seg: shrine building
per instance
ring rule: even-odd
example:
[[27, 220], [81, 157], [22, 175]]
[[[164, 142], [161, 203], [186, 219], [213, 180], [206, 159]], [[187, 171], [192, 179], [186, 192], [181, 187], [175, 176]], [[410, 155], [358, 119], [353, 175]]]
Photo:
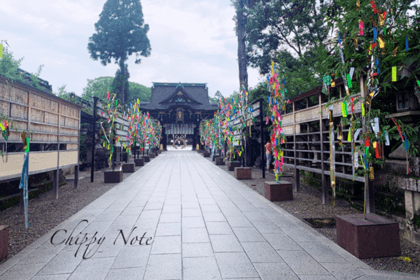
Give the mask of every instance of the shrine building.
[[200, 144], [199, 137], [199, 125], [202, 120], [213, 118], [214, 114], [218, 109], [218, 104], [210, 103], [207, 85], [206, 83], [153, 83], [151, 90], [151, 101], [148, 103], [141, 103], [139, 108], [143, 111], [148, 111], [153, 118], [160, 121], [163, 127], [162, 132], [162, 138], [161, 143], [165, 151], [167, 146], [176, 143], [182, 142], [183, 145], [192, 145], [192, 149], [196, 150], [196, 144]]

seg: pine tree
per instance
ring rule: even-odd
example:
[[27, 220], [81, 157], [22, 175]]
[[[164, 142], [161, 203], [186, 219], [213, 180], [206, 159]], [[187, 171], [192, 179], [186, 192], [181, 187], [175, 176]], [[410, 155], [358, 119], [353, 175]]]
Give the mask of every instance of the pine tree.
[[[150, 55], [151, 49], [150, 43], [146, 33], [149, 31], [149, 25], [144, 23], [142, 8], [139, 0], [108, 0], [104, 6], [99, 20], [95, 25], [96, 32], [89, 38], [88, 49], [92, 59], [97, 60], [99, 59], [103, 65], [107, 65], [113, 58], [116, 64], [119, 64], [122, 75], [125, 76], [125, 63], [130, 55], [136, 54], [135, 64], [139, 64], [141, 61], [140, 56], [146, 57]], [[122, 94], [122, 105], [128, 100], [124, 99], [125, 94]], [[122, 90], [125, 92], [125, 88]]]

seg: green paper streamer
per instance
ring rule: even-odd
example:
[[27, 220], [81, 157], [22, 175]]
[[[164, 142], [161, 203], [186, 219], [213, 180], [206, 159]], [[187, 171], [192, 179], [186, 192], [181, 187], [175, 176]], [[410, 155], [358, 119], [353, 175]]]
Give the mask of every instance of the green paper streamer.
[[30, 138], [26, 138], [26, 146], [25, 153], [28, 153], [29, 151], [29, 146], [30, 148], [29, 144]]
[[386, 32], [387, 30], [385, 26], [383, 31], [384, 35], [386, 35]]
[[0, 58], [3, 58], [3, 46], [4, 45], [0, 44]]
[[392, 81], [395, 82], [397, 81], [397, 68], [398, 67], [394, 66], [392, 68]]
[[346, 102], [342, 102], [341, 104], [342, 114], [343, 117], [347, 117], [347, 106]]
[[348, 136], [347, 141], [350, 142], [351, 142], [351, 127], [349, 127]]
[[417, 83], [420, 88], [420, 81], [418, 80], [417, 79]]
[[347, 74], [347, 80], [349, 88], [352, 88], [352, 84], [350, 74]]

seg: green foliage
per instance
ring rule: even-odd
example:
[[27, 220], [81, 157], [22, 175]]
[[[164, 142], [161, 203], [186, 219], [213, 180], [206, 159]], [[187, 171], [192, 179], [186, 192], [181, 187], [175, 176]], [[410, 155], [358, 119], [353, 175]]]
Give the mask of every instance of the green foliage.
[[39, 79], [43, 66], [44, 65], [40, 65], [37, 72], [35, 74], [31, 74], [29, 80], [24, 78], [22, 73], [18, 70], [24, 58], [15, 59], [12, 53], [7, 46], [7, 41], [1, 41], [4, 47], [3, 52], [3, 57], [0, 61], [0, 75], [12, 82], [17, 81], [28, 85], [36, 88], [43, 91], [48, 91], [44, 87], [40, 86]]
[[89, 38], [88, 49], [92, 59], [97, 60], [99, 59], [103, 65], [107, 65], [113, 58], [116, 64], [119, 64], [122, 73], [125, 69], [125, 62], [131, 54], [136, 54], [135, 64], [139, 64], [141, 61], [140, 56], [146, 57], [150, 55], [151, 49], [149, 40], [147, 34], [149, 28], [148, 24], [144, 24], [143, 14], [141, 4], [139, 0], [107, 0], [100, 15], [100, 19], [95, 25], [96, 32]]
[[[96, 96], [103, 100], [106, 99], [107, 89], [111, 88], [114, 78], [112, 77], [100, 77], [90, 80], [89, 78], [86, 86], [83, 90], [82, 98], [87, 99], [85, 100], [91, 101], [93, 96]], [[134, 104], [137, 98], [142, 102], [149, 102], [151, 97], [151, 89], [142, 85], [133, 82], [129, 82], [129, 86], [128, 101], [126, 104], [130, 103]]]
[[329, 29], [323, 21], [328, 4], [326, 0], [320, 2], [315, 0], [305, 1], [301, 0], [289, 1], [272, 0], [268, 1], [259, 0], [254, 3], [253, 7], [247, 9], [248, 16], [247, 27], [247, 54], [250, 67], [259, 67], [260, 73], [268, 73], [272, 61], [277, 62], [283, 71], [282, 76], [286, 78], [288, 91], [287, 97], [292, 97], [320, 85], [320, 81], [328, 66], [322, 63], [329, 55], [332, 49], [327, 40]]
[[263, 84], [259, 83], [255, 88], [251, 88], [249, 91], [249, 102], [250, 104], [257, 100], [261, 98], [263, 99], [263, 116], [267, 116], [270, 115], [268, 106], [267, 95], [270, 95], [270, 93], [267, 88], [267, 84]]
[[122, 100], [126, 101], [123, 103], [127, 104], [128, 97], [129, 93], [129, 84], [128, 80], [130, 76], [130, 75], [127, 68], [127, 64], [125, 64], [125, 66], [124, 75], [119, 68], [116, 73], [116, 74], [111, 86], [113, 88], [113, 92], [117, 94], [116, 99], [122, 101]]

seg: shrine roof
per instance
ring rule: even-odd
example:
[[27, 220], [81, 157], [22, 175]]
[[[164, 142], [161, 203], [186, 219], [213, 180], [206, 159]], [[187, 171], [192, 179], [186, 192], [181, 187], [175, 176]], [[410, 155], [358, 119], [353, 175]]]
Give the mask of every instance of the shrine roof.
[[195, 110], [218, 110], [218, 104], [213, 104], [209, 102], [207, 83], [153, 83], [151, 90], [151, 99], [149, 103], [142, 103], [140, 107], [143, 110], [164, 110], [175, 107], [188, 107]]

